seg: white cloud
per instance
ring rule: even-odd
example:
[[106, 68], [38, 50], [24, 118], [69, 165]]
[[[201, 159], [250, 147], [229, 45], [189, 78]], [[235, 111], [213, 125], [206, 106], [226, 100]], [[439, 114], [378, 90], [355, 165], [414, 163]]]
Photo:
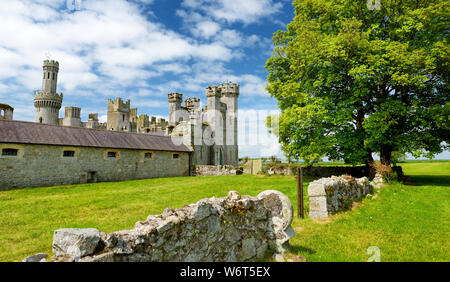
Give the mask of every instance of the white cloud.
[[[28, 89], [37, 89], [40, 85], [40, 67], [45, 54], [51, 52], [53, 58], [61, 61], [61, 69], [64, 73], [60, 81], [60, 87], [71, 90], [79, 86], [95, 88], [100, 79], [111, 79], [111, 83], [128, 83], [154, 76], [157, 72], [144, 70], [156, 63], [177, 60], [187, 60], [191, 59], [228, 61], [234, 56], [232, 51], [226, 47], [215, 43], [207, 44], [196, 42], [147, 19], [133, 3], [122, 0], [101, 0], [83, 1], [81, 11], [59, 10], [55, 8], [64, 5], [65, 1], [52, 1], [49, 5], [29, 0], [0, 2], [0, 17], [2, 21], [0, 28], [0, 80], [15, 78], [20, 74], [24, 78], [18, 80]], [[212, 34], [213, 29], [208, 31], [204, 26], [205, 35]], [[24, 74], [23, 69], [29, 70]]]
[[196, 24], [191, 30], [191, 32], [194, 36], [203, 38], [208, 39], [213, 36], [217, 34], [217, 32], [221, 29], [220, 25], [212, 21], [201, 21]]
[[282, 3], [275, 3], [271, 0], [244, 0], [246, 1], [238, 0], [184, 0], [182, 5], [187, 8], [201, 11], [217, 20], [222, 20], [230, 23], [241, 22], [247, 24], [259, 21], [263, 18], [270, 16], [279, 12], [282, 7]]

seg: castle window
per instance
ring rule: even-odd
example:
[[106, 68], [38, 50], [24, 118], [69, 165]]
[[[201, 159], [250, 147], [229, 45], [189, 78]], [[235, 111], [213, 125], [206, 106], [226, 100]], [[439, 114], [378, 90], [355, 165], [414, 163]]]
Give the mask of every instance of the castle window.
[[42, 125], [43, 120], [41, 116], [39, 119], [39, 123], [41, 123]]
[[116, 158], [117, 154], [116, 152], [108, 152], [107, 155], [108, 158]]
[[148, 152], [144, 154], [144, 158], [147, 159], [152, 159], [153, 157], [153, 153], [149, 152]]
[[55, 80], [55, 73], [53, 73], [52, 76], [52, 80]]
[[74, 157], [75, 155], [75, 151], [64, 151], [63, 153], [63, 157]]
[[2, 149], [2, 156], [17, 156], [18, 154], [18, 149], [14, 149], [6, 148], [7, 149]]
[[180, 158], [180, 154], [176, 153], [174, 153], [173, 155], [172, 153], [172, 158], [175, 159], [179, 159]]
[[50, 79], [50, 72], [48, 72], [48, 77], [46, 78]]

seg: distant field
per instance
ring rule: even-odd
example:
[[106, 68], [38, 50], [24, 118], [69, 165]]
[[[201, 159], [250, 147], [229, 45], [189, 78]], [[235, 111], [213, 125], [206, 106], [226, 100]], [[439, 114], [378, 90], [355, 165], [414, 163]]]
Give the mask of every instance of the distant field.
[[[198, 201], [203, 198], [225, 196], [231, 190], [236, 190], [243, 194], [255, 196], [262, 191], [270, 189], [279, 190], [287, 195], [296, 207], [296, 182], [293, 176], [262, 176], [242, 175], [237, 176], [165, 178], [114, 183], [102, 183], [66, 186], [22, 189], [0, 192], [0, 261], [19, 261], [29, 255], [41, 252], [51, 253], [53, 230], [61, 228], [81, 228], [94, 227], [106, 232], [133, 228], [135, 222], [145, 219], [149, 214], [159, 214], [168, 206], [175, 208]], [[376, 199], [365, 199], [358, 208], [352, 211], [332, 216], [329, 222], [314, 222], [308, 219], [295, 219], [293, 225], [298, 235], [290, 241], [294, 251], [287, 257], [304, 256], [309, 261], [366, 261], [369, 256], [365, 253], [370, 245], [380, 247], [382, 261], [450, 261], [450, 162], [401, 163], [406, 174], [411, 176], [407, 185], [395, 184], [384, 187]], [[305, 191], [306, 208], [308, 209], [308, 199]], [[311, 180], [306, 179], [305, 188]]]

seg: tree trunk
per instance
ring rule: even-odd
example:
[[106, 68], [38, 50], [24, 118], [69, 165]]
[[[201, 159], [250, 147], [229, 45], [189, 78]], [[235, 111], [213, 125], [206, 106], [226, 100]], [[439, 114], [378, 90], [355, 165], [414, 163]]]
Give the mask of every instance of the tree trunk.
[[389, 166], [391, 166], [391, 160], [392, 150], [391, 148], [383, 147], [380, 152], [380, 158], [381, 164]]

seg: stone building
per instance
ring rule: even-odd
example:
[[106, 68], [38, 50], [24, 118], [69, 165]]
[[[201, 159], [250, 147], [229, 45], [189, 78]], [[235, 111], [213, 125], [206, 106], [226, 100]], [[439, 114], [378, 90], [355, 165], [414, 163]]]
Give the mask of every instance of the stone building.
[[4, 119], [5, 120], [13, 120], [13, 116], [14, 108], [13, 108], [9, 105], [0, 103], [0, 120]]
[[107, 121], [103, 123], [99, 121], [98, 113], [89, 114], [89, 119], [85, 123], [81, 119], [81, 108], [72, 106], [66, 107], [64, 117], [58, 118], [63, 100], [63, 93], [57, 93], [57, 83], [60, 63], [53, 60], [44, 60], [43, 67], [42, 89], [34, 94], [35, 123], [13, 121], [13, 108], [5, 104], [0, 104], [0, 189], [19, 187], [82, 183], [93, 181], [114, 181], [144, 178], [191, 175], [194, 165], [229, 165], [238, 167], [237, 120], [239, 85], [235, 83], [228, 83], [206, 87], [207, 104], [203, 109], [199, 98], [188, 98], [182, 103], [183, 94], [177, 92], [168, 94], [169, 110], [169, 120], [143, 114], [138, 116], [138, 108], [131, 108], [131, 101], [118, 98], [107, 101]]
[[190, 176], [191, 172], [191, 148], [184, 145], [176, 145], [169, 136], [162, 136], [71, 127], [67, 127], [15, 121], [0, 120], [0, 190], [23, 187], [59, 185], [111, 181], [120, 181], [134, 179], [143, 179], [161, 177]]

